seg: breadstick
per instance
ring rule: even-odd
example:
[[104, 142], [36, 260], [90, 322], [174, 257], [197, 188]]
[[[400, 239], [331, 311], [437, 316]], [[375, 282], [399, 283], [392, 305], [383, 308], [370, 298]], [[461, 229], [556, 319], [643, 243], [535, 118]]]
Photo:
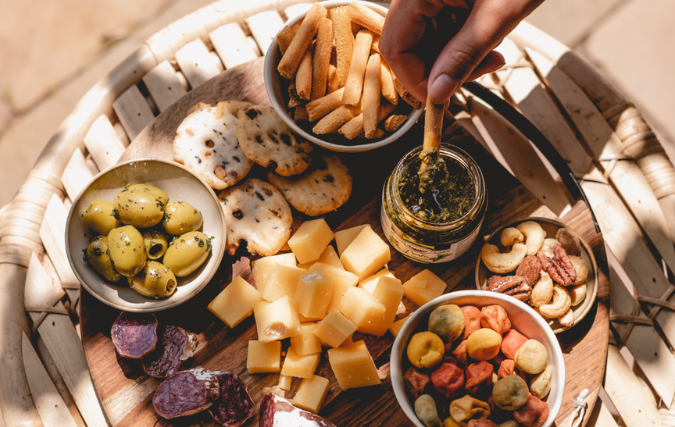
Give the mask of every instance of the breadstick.
[[381, 53], [379, 49], [379, 46], [380, 36], [375, 35], [373, 41], [371, 48], [371, 50], [377, 53]]
[[313, 122], [322, 118], [342, 105], [342, 100], [344, 88], [337, 91], [316, 100], [309, 102], [306, 106], [309, 117], [309, 120]]
[[408, 116], [406, 115], [392, 115], [385, 119], [384, 125], [384, 129], [388, 132], [394, 132], [407, 120]]
[[278, 70], [282, 77], [289, 79], [295, 76], [299, 65], [318, 30], [322, 19], [327, 16], [327, 9], [318, 3], [314, 3], [306, 15], [298, 31], [278, 65]]
[[385, 18], [370, 8], [360, 3], [352, 2], [350, 6], [350, 13], [352, 22], [364, 27], [378, 34], [382, 34], [382, 31], [385, 20]]
[[312, 45], [310, 44], [306, 51], [298, 68], [297, 74], [295, 78], [297, 95], [302, 99], [309, 100], [311, 95], [312, 81]]
[[372, 138], [376, 131], [378, 120], [378, 116], [380, 109], [381, 85], [381, 62], [379, 54], [375, 54], [370, 57], [368, 61], [364, 80], [363, 97], [363, 105], [364, 131], [366, 138]]
[[297, 106], [302, 104], [303, 102], [299, 97], [297, 93], [296, 83], [295, 80], [292, 80], [289, 86], [289, 99], [288, 108], [293, 108]]
[[338, 130], [342, 125], [361, 113], [361, 109], [360, 106], [356, 106], [352, 107], [343, 105], [338, 108], [323, 118], [314, 126], [313, 131], [316, 134], [323, 134], [332, 133]]
[[345, 88], [346, 88], [342, 104], [354, 106], [360, 101], [363, 85], [364, 76], [370, 52], [370, 48], [372, 43], [373, 33], [368, 30], [361, 30], [356, 36], [350, 68]]
[[392, 73], [394, 80], [394, 85], [398, 93], [404, 101], [411, 105], [414, 109], [419, 109], [421, 105], [421, 102], [411, 95], [398, 79]]
[[329, 68], [327, 88], [327, 92], [330, 93], [328, 94], [333, 93], [339, 89], [339, 83], [337, 77], [337, 68], [333, 65], [331, 64]]
[[[363, 114], [360, 114], [342, 126], [338, 131], [338, 133], [342, 134], [348, 139], [353, 139], [363, 134]], [[395, 107], [391, 104], [385, 102], [381, 104], [380, 109], [378, 116], [378, 122], [382, 121], [383, 119], [394, 111]]]
[[326, 92], [328, 74], [333, 43], [333, 34], [332, 23], [329, 19], [323, 18], [321, 22], [317, 36], [317, 40], [314, 49], [312, 68], [312, 87], [310, 100], [314, 100], [323, 97]]
[[277, 36], [277, 41], [279, 45], [280, 51], [283, 57], [294, 37], [294, 34], [290, 27], [284, 26]]
[[[384, 137], [385, 133], [383, 130], [378, 128], [379, 129], [376, 129], [371, 139], [375, 139]], [[358, 136], [361, 138], [365, 138], [365, 133], [362, 133]]]
[[294, 117], [295, 121], [308, 120], [308, 115], [307, 111], [305, 107], [301, 105], [300, 105], [296, 107]]
[[381, 69], [382, 91], [382, 96], [394, 105], [398, 105], [398, 94], [395, 88], [392, 74], [389, 68], [387, 63], [382, 58], [381, 63]]
[[351, 20], [349, 8], [346, 6], [330, 9], [330, 18], [333, 23], [334, 39], [336, 48], [337, 60], [337, 78], [339, 87], [343, 87], [346, 83], [349, 72], [354, 46], [354, 36], [352, 32]]

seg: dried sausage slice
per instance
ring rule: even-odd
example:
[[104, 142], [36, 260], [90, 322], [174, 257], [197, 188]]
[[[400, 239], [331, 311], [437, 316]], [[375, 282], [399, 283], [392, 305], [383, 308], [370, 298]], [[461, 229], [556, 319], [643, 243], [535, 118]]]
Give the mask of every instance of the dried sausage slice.
[[195, 414], [211, 406], [219, 397], [220, 388], [216, 372], [211, 372], [199, 367], [174, 374], [161, 383], [153, 397], [153, 405], [158, 415], [166, 419], [168, 419]]
[[247, 391], [247, 387], [245, 383], [238, 375], [227, 372], [222, 372], [217, 375], [220, 386], [220, 397], [209, 410], [213, 418], [219, 423], [227, 427], [239, 427], [255, 414], [255, 405]]
[[197, 335], [186, 331], [178, 326], [167, 325], [163, 334], [161, 342], [157, 350], [145, 357], [142, 362], [145, 372], [149, 375], [158, 378], [164, 378], [168, 377], [180, 369], [182, 362], [192, 357], [193, 353], [197, 346]]
[[156, 331], [158, 324], [156, 316], [151, 313], [132, 313], [122, 312], [112, 325], [111, 336], [113, 342], [119, 355], [125, 358], [139, 359], [154, 351], [158, 340]]
[[310, 427], [336, 427], [334, 424], [327, 420], [310, 412], [302, 410], [293, 406], [289, 401], [278, 396], [272, 393], [268, 393], [263, 399], [260, 406], [259, 421], [259, 427], [297, 426]]

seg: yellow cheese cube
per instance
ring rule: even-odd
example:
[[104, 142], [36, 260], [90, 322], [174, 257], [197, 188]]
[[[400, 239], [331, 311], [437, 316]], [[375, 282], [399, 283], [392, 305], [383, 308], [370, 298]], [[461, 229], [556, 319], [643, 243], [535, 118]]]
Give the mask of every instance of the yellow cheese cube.
[[358, 235], [366, 227], [371, 228], [370, 224], [365, 224], [357, 226], [347, 229], [335, 232], [335, 239], [337, 246], [339, 254], [342, 255], [345, 250], [349, 245]]
[[382, 277], [388, 277], [395, 278], [394, 274], [386, 268], [385, 268], [371, 276], [367, 278], [360, 281], [358, 286], [363, 288], [372, 294], [374, 291], [378, 283], [378, 280]]
[[266, 286], [268, 277], [272, 272], [275, 265], [280, 264], [291, 266], [296, 266], [296, 260], [293, 253], [288, 253], [284, 254], [276, 255], [261, 258], [251, 263], [252, 267], [252, 273], [254, 277], [256, 287], [261, 294]]
[[333, 310], [318, 324], [313, 332], [322, 342], [333, 347], [339, 347], [356, 329], [356, 325], [345, 317], [337, 310]]
[[406, 316], [406, 317], [394, 322], [388, 329], [394, 337], [395, 338], [397, 337], [399, 333], [405, 322], [409, 319], [410, 315], [408, 316]]
[[261, 292], [262, 298], [268, 301], [275, 301], [283, 296], [287, 296], [291, 298], [295, 297], [296, 290], [298, 281], [301, 275], [305, 273], [305, 271], [295, 266], [291, 266], [282, 264], [277, 264], [272, 270], [268, 278], [264, 290]]
[[253, 307], [255, 303], [262, 301], [260, 294], [256, 289], [242, 278], [238, 276], [208, 305], [208, 309], [229, 327], [233, 328], [253, 313]]
[[447, 286], [445, 282], [429, 270], [426, 269], [414, 276], [403, 285], [405, 296], [419, 306], [421, 306], [443, 294]]
[[301, 325], [301, 333], [291, 338], [291, 347], [298, 355], [303, 356], [311, 354], [320, 353], [321, 351], [321, 340], [314, 334], [317, 324], [313, 323], [305, 323]]
[[339, 311], [357, 327], [380, 325], [384, 318], [386, 307], [371, 294], [362, 288], [355, 287], [350, 289], [340, 302]]
[[378, 336], [384, 335], [389, 327], [393, 324], [398, 308], [403, 296], [404, 291], [399, 279], [388, 277], [381, 277], [373, 294], [374, 297], [385, 306], [386, 310], [383, 319], [380, 323], [360, 327], [358, 331]]
[[323, 252], [334, 237], [333, 232], [327, 224], [324, 219], [317, 219], [315, 220], [307, 221], [302, 224], [288, 242], [289, 246], [300, 263], [307, 263], [318, 259]]
[[321, 274], [332, 280], [334, 285], [332, 298], [326, 311], [327, 312], [338, 309], [341, 300], [350, 288], [356, 286], [359, 278], [354, 274], [344, 270], [336, 268], [326, 264], [318, 262], [308, 269], [311, 272], [316, 272]]
[[299, 277], [297, 284], [295, 298], [298, 310], [305, 318], [323, 318], [333, 295], [334, 281], [319, 271], [309, 271]]
[[303, 379], [297, 392], [293, 399], [293, 404], [298, 407], [317, 414], [322, 407], [329, 390], [329, 379], [314, 375], [311, 378]]
[[[350, 334], [340, 345], [340, 347], [353, 344], [353, 334]], [[329, 344], [322, 341], [321, 343], [322, 347], [333, 347], [329, 345]]]
[[307, 318], [300, 313], [298, 313], [298, 317], [299, 317], [301, 323], [314, 322], [320, 321], [322, 319], [320, 318]]
[[359, 276], [360, 279], [364, 279], [372, 275], [382, 268], [391, 259], [390, 248], [371, 228], [365, 227], [345, 250], [341, 255], [340, 259], [345, 269]]
[[248, 348], [247, 368], [250, 374], [261, 373], [280, 372], [280, 365], [281, 343], [278, 341], [268, 343], [253, 340], [249, 341]]
[[273, 303], [262, 301], [255, 304], [254, 309], [254, 313], [258, 335], [258, 339], [263, 342], [276, 341], [291, 337], [300, 334], [300, 323], [294, 301], [288, 297], [284, 296]]
[[380, 379], [376, 367], [364, 341], [358, 341], [349, 346], [345, 346], [328, 350], [329, 361], [338, 383], [343, 390], [360, 387], [380, 384]]
[[280, 373], [283, 375], [302, 378], [311, 378], [319, 363], [320, 359], [321, 353], [317, 353], [303, 356], [298, 355], [292, 348], [289, 348]]
[[329, 245], [324, 251], [319, 258], [315, 261], [303, 264], [299, 264], [298, 267], [307, 270], [316, 263], [323, 263], [334, 267], [339, 269], [344, 270], [338, 255], [332, 245]]
[[280, 374], [279, 379], [279, 387], [283, 390], [290, 391], [292, 384], [292, 377], [283, 375]]

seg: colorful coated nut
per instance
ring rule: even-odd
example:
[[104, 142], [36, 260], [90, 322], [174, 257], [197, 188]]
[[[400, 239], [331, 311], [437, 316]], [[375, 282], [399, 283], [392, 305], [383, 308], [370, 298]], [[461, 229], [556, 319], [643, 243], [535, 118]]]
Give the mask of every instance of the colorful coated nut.
[[108, 248], [111, 260], [116, 270], [124, 276], [131, 277], [139, 273], [145, 265], [147, 257], [143, 237], [137, 229], [130, 225], [112, 229], [108, 236]]
[[497, 375], [499, 379], [504, 378], [510, 375], [515, 375], [519, 376], [526, 381], [527, 379], [526, 375], [520, 371], [515, 368], [515, 362], [510, 359], [506, 359], [502, 361], [498, 370], [498, 374]]
[[431, 378], [427, 374], [419, 372], [414, 367], [410, 367], [407, 371], [404, 377], [404, 383], [406, 387], [406, 390], [410, 393], [413, 398], [413, 400], [417, 400], [422, 394], [425, 394], [425, 391], [428, 385], [431, 381]]
[[155, 298], [164, 298], [172, 295], [176, 289], [177, 283], [175, 276], [169, 268], [158, 262], [154, 261], [148, 261], [142, 271], [136, 276], [128, 278], [128, 282], [131, 288], [143, 296]]
[[121, 224], [117, 218], [113, 214], [113, 206], [112, 202], [96, 200], [91, 202], [82, 214], [82, 220], [83, 224], [87, 229], [91, 230], [96, 234], [107, 236], [112, 229], [120, 226]]
[[529, 394], [527, 383], [520, 377], [516, 375], [510, 375], [499, 380], [494, 386], [492, 392], [493, 401], [496, 406], [502, 409], [511, 411], [518, 410], [526, 404]]
[[107, 236], [98, 236], [92, 240], [84, 251], [84, 258], [93, 269], [106, 280], [113, 282], [120, 280], [121, 276], [117, 270], [113, 266], [109, 252]]
[[442, 427], [442, 423], [439, 417], [435, 401], [430, 395], [425, 394], [416, 399], [414, 406], [417, 417], [423, 422], [426, 427]]
[[457, 305], [452, 304], [448, 304], [437, 307], [431, 312], [428, 324], [428, 330], [438, 335], [442, 338], [449, 342], [451, 342], [460, 337], [464, 331], [465, 325], [465, 317], [462, 311]]
[[510, 329], [503, 337], [502, 342], [501, 349], [504, 355], [509, 359], [513, 359], [517, 351], [528, 339], [528, 338], [524, 336], [514, 329]]
[[211, 250], [211, 245], [210, 240], [203, 232], [193, 231], [184, 234], [174, 239], [169, 246], [165, 254], [163, 261], [166, 266], [178, 277], [183, 277], [189, 275], [200, 267], [208, 257]]
[[466, 345], [467, 341], [463, 340], [452, 353], [453, 355], [456, 359], [459, 367], [466, 367], [467, 365], [467, 350]]
[[415, 367], [422, 368], [428, 368], [437, 365], [443, 358], [445, 350], [443, 342], [439, 336], [431, 332], [426, 331], [415, 334], [411, 339], [407, 348], [407, 355], [409, 360]]
[[467, 427], [469, 421], [475, 419], [487, 419], [491, 413], [490, 408], [487, 402], [484, 402], [467, 395], [459, 399], [452, 401], [449, 408], [451, 417], [459, 424], [464, 427]]
[[482, 361], [480, 362], [469, 365], [466, 370], [466, 380], [465, 389], [469, 391], [472, 394], [476, 394], [482, 385], [490, 387], [493, 383], [494, 366], [486, 361]]
[[521, 408], [513, 413], [515, 420], [527, 427], [541, 427], [546, 421], [549, 415], [550, 410], [548, 404], [534, 396], [530, 395], [525, 405]]
[[486, 306], [481, 309], [481, 316], [480, 321], [483, 328], [489, 328], [501, 335], [511, 329], [511, 323], [505, 309], [499, 305], [489, 305], [491, 306]]
[[174, 235], [179, 235], [200, 229], [203, 223], [203, 218], [201, 213], [191, 205], [182, 201], [168, 203], [165, 208], [162, 224], [167, 233]]
[[499, 427], [496, 423], [490, 420], [486, 419], [481, 419], [477, 420], [473, 420], [469, 421], [467, 427]]
[[520, 427], [520, 425], [517, 421], [513, 420], [509, 420], [499, 424], [499, 427]]
[[548, 355], [546, 348], [537, 340], [530, 339], [522, 345], [515, 354], [514, 361], [517, 368], [526, 373], [531, 374], [538, 374], [544, 371], [547, 365]]
[[464, 315], [465, 319], [465, 325], [464, 332], [461, 339], [466, 339], [474, 332], [481, 329], [480, 318], [480, 311], [477, 307], [468, 305], [469, 306], [463, 306], [460, 308]]
[[168, 247], [168, 243], [165, 236], [161, 231], [157, 230], [144, 231], [143, 236], [145, 245], [148, 259], [152, 260], [156, 260], [161, 258], [166, 251]]
[[443, 427], [462, 427], [451, 417], [447, 417], [443, 422]]
[[545, 370], [539, 374], [533, 376], [530, 382], [530, 390], [533, 395], [540, 399], [544, 399], [549, 393], [551, 388], [552, 370], [551, 366], [547, 366]]
[[468, 356], [473, 359], [481, 361], [484, 360], [489, 360], [495, 357], [499, 352], [502, 341], [501, 335], [491, 329], [483, 328], [470, 335], [466, 344]]
[[457, 396], [463, 388], [465, 379], [464, 372], [460, 368], [453, 364], [448, 363], [444, 363], [431, 374], [431, 380], [434, 386], [444, 397], [449, 398]]

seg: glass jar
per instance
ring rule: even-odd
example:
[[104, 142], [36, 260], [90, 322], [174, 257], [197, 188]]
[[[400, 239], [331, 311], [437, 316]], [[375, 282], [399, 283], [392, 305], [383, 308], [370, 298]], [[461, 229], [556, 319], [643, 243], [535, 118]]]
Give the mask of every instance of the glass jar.
[[417, 147], [406, 154], [399, 162], [385, 183], [382, 196], [381, 223], [385, 235], [394, 248], [411, 260], [422, 263], [438, 263], [451, 261], [457, 258], [469, 249], [478, 235], [485, 216], [487, 205], [487, 191], [482, 173], [475, 161], [464, 151], [457, 147], [447, 144], [441, 144], [440, 155], [444, 158], [454, 159], [469, 172], [475, 186], [475, 201], [469, 210], [457, 220], [443, 223], [436, 223], [425, 221], [414, 215], [404, 204], [398, 191], [399, 180], [406, 168], [411, 167], [419, 168], [421, 147]]

